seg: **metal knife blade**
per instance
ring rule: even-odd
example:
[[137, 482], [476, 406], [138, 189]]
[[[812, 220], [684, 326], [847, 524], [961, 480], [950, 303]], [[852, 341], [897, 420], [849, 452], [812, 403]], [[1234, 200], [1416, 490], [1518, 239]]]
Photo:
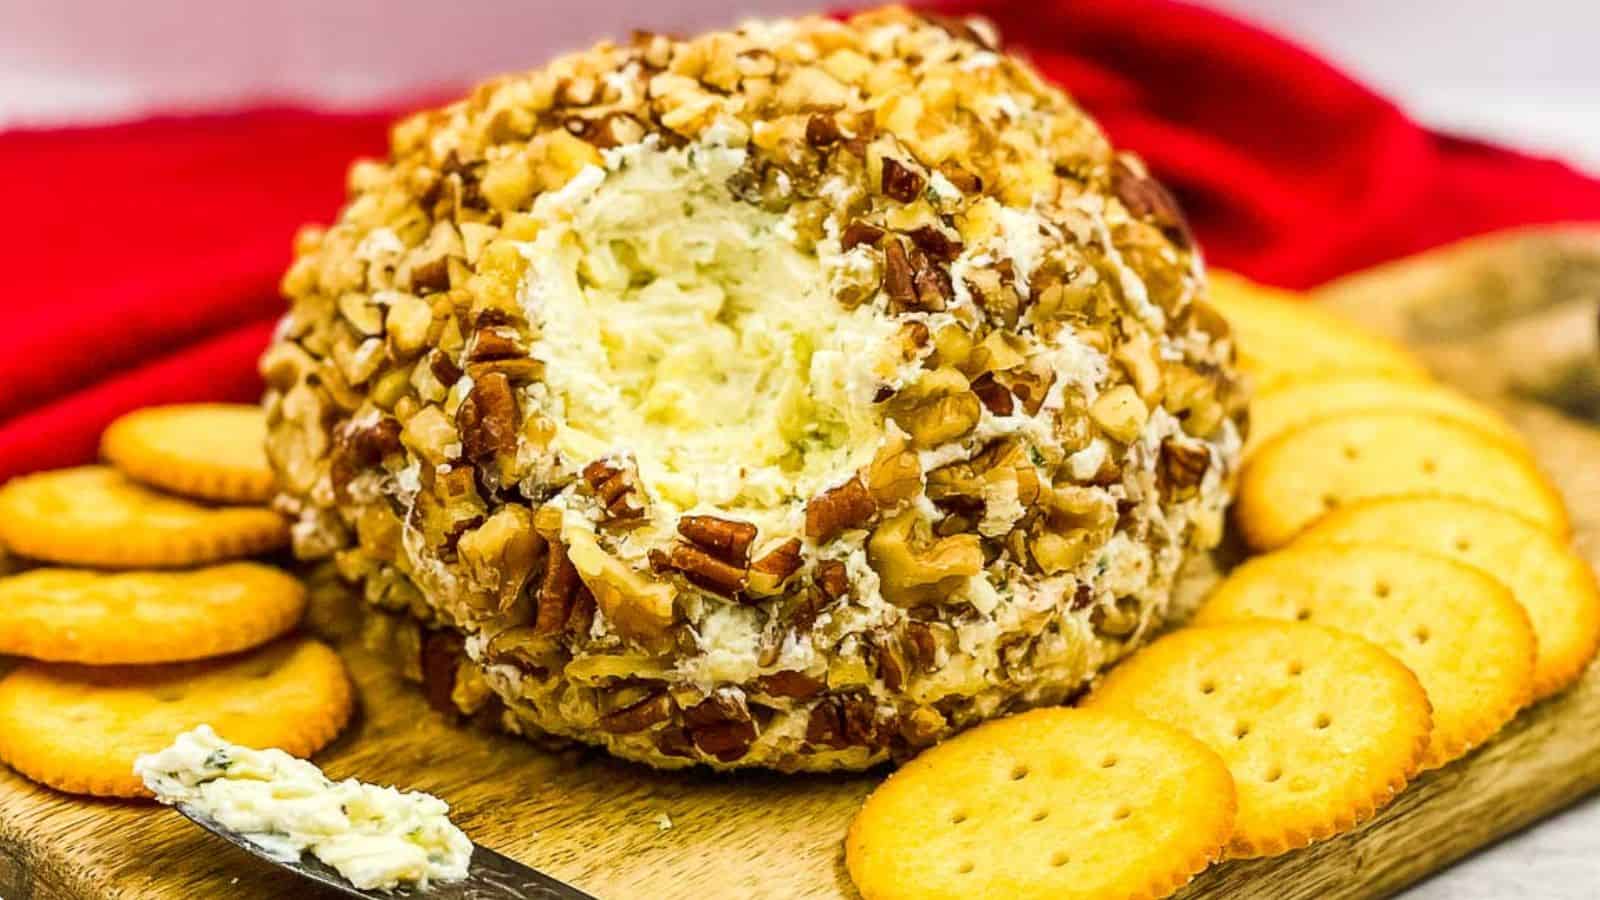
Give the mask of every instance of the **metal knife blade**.
[[364, 890], [356, 888], [335, 870], [308, 853], [296, 861], [285, 861], [270, 854], [266, 850], [186, 804], [179, 804], [174, 808], [193, 823], [259, 858], [304, 878], [352, 897], [387, 900], [399, 897], [422, 898], [429, 900], [597, 900], [593, 896], [483, 846], [475, 844], [467, 878], [455, 882], [431, 884], [426, 890], [404, 889], [393, 891]]

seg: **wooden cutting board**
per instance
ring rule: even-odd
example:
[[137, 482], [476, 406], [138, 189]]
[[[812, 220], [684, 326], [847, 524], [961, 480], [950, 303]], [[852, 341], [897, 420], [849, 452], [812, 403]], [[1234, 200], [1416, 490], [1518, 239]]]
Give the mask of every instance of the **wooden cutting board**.
[[[854, 809], [882, 775], [843, 777], [661, 773], [580, 751], [550, 753], [513, 739], [456, 728], [428, 709], [417, 691], [348, 639], [342, 643], [362, 700], [359, 716], [341, 739], [317, 758], [333, 777], [356, 776], [436, 793], [451, 802], [456, 821], [479, 842], [549, 871], [603, 898], [835, 898], [856, 896], [842, 865], [841, 839]], [[1544, 230], [1476, 241], [1342, 280], [1320, 291], [1326, 303], [1417, 348], [1441, 378], [1499, 406], [1527, 433], [1542, 463], [1567, 495], [1582, 553], [1600, 563], [1600, 400], [1600, 353], [1596, 349], [1596, 302], [1600, 295], [1600, 231]], [[1572, 690], [1525, 712], [1490, 744], [1470, 757], [1425, 777], [1367, 828], [1280, 859], [1222, 865], [1204, 874], [1184, 894], [1191, 898], [1353, 898], [1385, 895], [1600, 788], [1600, 666]], [[276, 898], [319, 896], [302, 884], [151, 805], [82, 800], [42, 789], [0, 770], [0, 896], [8, 900], [225, 897]], [[1202, 591], [1215, 568], [1199, 563], [1184, 589]]]

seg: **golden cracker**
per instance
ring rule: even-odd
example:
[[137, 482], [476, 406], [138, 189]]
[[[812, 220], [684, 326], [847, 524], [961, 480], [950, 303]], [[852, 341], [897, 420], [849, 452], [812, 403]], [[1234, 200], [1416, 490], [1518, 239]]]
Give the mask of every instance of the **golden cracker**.
[[1388, 411], [1344, 414], [1321, 419], [1291, 431], [1259, 448], [1242, 472], [1235, 516], [1247, 544], [1258, 550], [1273, 550], [1337, 507], [1375, 497], [1420, 493], [1463, 497], [1509, 510], [1564, 538], [1570, 529], [1562, 498], [1521, 450], [1452, 420], [1424, 414]]
[[21, 555], [63, 564], [115, 568], [181, 567], [253, 555], [281, 548], [288, 542], [288, 526], [282, 517], [265, 508], [208, 506], [152, 491], [107, 466], [87, 466], [21, 476], [0, 487], [0, 539]]
[[104, 796], [147, 797], [151, 795], [131, 768], [137, 756], [164, 748], [179, 733], [207, 723], [229, 741], [257, 747], [277, 747], [297, 756], [309, 756], [334, 738], [348, 719], [353, 696], [341, 659], [327, 646], [309, 639], [288, 639], [243, 655], [212, 661], [150, 666], [87, 667], [68, 664], [25, 663], [0, 680], [0, 758], [26, 777], [64, 792]]
[[1416, 677], [1389, 653], [1357, 637], [1304, 623], [1250, 622], [1180, 629], [1152, 643], [1112, 670], [1084, 703], [1088, 708], [1145, 715], [1189, 732], [1216, 751], [1230, 767], [1238, 794], [1238, 822], [1227, 852], [1234, 857], [1273, 856], [1354, 828], [1392, 800], [1415, 774], [1425, 754], [1431, 722], [1427, 698]]
[[188, 571], [106, 573], [88, 570], [40, 568], [0, 580], [0, 653], [48, 661], [105, 664], [176, 662], [234, 653], [266, 642], [293, 628], [304, 611], [307, 597], [299, 580], [275, 568], [253, 563], [231, 563]]
[[1458, 498], [1417, 496], [1366, 500], [1337, 510], [1304, 534], [1297, 543], [1378, 541], [1444, 555], [1481, 569], [1507, 584], [1527, 613], [1537, 639], [1538, 650], [1532, 696], [1536, 701], [1561, 691], [1577, 679], [1600, 649], [1600, 593], [1592, 567], [1565, 542], [1513, 515], [1491, 507]]
[[1391, 378], [1419, 381], [1431, 380], [1425, 366], [1403, 347], [1319, 306], [1302, 295], [1253, 283], [1235, 274], [1212, 270], [1209, 275], [1208, 301], [1228, 321], [1234, 335], [1240, 367], [1254, 376], [1260, 386], [1338, 373], [1381, 373]]
[[1244, 452], [1247, 457], [1273, 438], [1318, 419], [1345, 413], [1390, 410], [1403, 410], [1442, 416], [1477, 428], [1494, 437], [1523, 448], [1522, 437], [1507, 421], [1491, 408], [1445, 386], [1415, 381], [1399, 381], [1379, 375], [1361, 374], [1340, 374], [1280, 384], [1260, 392], [1252, 399], [1250, 409], [1250, 431]]
[[1475, 568], [1432, 553], [1381, 545], [1353, 544], [1292, 547], [1251, 560], [1233, 571], [1212, 593], [1193, 620], [1197, 626], [1252, 619], [1303, 621], [1355, 634], [1390, 652], [1416, 675], [1428, 695], [1433, 714], [1433, 729], [1423, 769], [1436, 768], [1462, 756], [1492, 736], [1531, 699], [1536, 651], [1535, 637], [1527, 616], [1506, 586]]
[[166, 491], [211, 501], [241, 503], [264, 503], [274, 494], [274, 476], [265, 454], [266, 424], [261, 408], [251, 405], [218, 403], [159, 406], [131, 411], [112, 422], [102, 436], [101, 453], [108, 462], [132, 478]]
[[1167, 897], [1218, 857], [1232, 830], [1235, 802], [1232, 778], [1217, 755], [1177, 729], [1137, 716], [1052, 707], [986, 723], [928, 750], [889, 777], [866, 801], [849, 828], [845, 853], [848, 871], [865, 900], [935, 900], [978, 897], [1143, 898]]

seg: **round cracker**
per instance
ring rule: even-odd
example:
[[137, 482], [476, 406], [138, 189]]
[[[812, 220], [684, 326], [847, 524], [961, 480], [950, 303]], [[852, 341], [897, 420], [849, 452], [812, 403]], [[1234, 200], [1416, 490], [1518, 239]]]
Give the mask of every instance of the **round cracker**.
[[1272, 550], [1289, 542], [1295, 535], [1337, 507], [1368, 498], [1419, 493], [1465, 497], [1515, 513], [1564, 538], [1570, 529], [1561, 496], [1522, 451], [1459, 422], [1435, 416], [1401, 411], [1348, 413], [1320, 419], [1282, 435], [1260, 448], [1242, 472], [1235, 515], [1247, 544], [1256, 550]]
[[1037, 710], [990, 722], [936, 746], [897, 771], [868, 798], [850, 826], [845, 853], [848, 871], [865, 900], [931, 900], [979, 897], [1150, 898], [1167, 896], [1218, 857], [1232, 829], [1235, 801], [1231, 777], [1217, 754], [1178, 730], [1142, 717], [1059, 708]]
[[278, 747], [295, 756], [309, 756], [332, 740], [350, 717], [352, 690], [340, 658], [326, 645], [307, 639], [291, 639], [242, 655], [214, 661], [139, 667], [87, 667], [65, 664], [25, 663], [0, 681], [0, 758], [28, 778], [65, 792], [116, 797], [151, 796], [132, 769], [135, 758], [168, 746], [177, 734], [206, 723], [230, 741], [256, 747]]
[[1527, 613], [1537, 639], [1538, 650], [1532, 696], [1536, 701], [1563, 690], [1578, 678], [1600, 649], [1600, 591], [1593, 568], [1563, 540], [1498, 509], [1458, 498], [1413, 496], [1364, 501], [1336, 510], [1303, 535], [1300, 541], [1309, 544], [1330, 542], [1377, 541], [1440, 554], [1481, 569], [1506, 583]]
[[1492, 736], [1531, 699], [1536, 651], [1535, 636], [1526, 614], [1506, 586], [1476, 568], [1434, 554], [1382, 545], [1351, 544], [1293, 547], [1251, 560], [1234, 570], [1212, 593], [1195, 617], [1194, 625], [1206, 625], [1252, 619], [1304, 621], [1355, 634], [1392, 653], [1418, 677], [1432, 706], [1433, 728], [1423, 769], [1436, 768], [1462, 756]]
[[38, 473], [17, 478], [0, 488], [0, 538], [19, 554], [56, 563], [113, 568], [181, 567], [248, 556], [280, 548], [288, 542], [288, 525], [282, 517], [268, 509], [252, 507], [212, 507], [156, 492], [127, 478], [117, 470], [102, 466], [89, 466]]
[[241, 503], [263, 503], [272, 497], [275, 481], [265, 453], [266, 427], [263, 411], [254, 405], [216, 403], [158, 406], [134, 410], [113, 421], [102, 436], [101, 451], [107, 461], [134, 479], [167, 491], [206, 500]]
[[1215, 750], [1229, 766], [1238, 792], [1238, 817], [1227, 853], [1238, 858], [1276, 855], [1354, 828], [1396, 797], [1418, 769], [1426, 751], [1431, 722], [1427, 698], [1416, 677], [1388, 652], [1352, 635], [1304, 623], [1250, 622], [1180, 629], [1152, 643], [1112, 670], [1085, 702], [1088, 708], [1145, 715], [1187, 731]]
[[1521, 435], [1495, 410], [1445, 386], [1368, 374], [1335, 374], [1307, 380], [1284, 383], [1257, 393], [1250, 405], [1250, 431], [1244, 452], [1246, 457], [1275, 437], [1320, 418], [1344, 413], [1389, 410], [1402, 410], [1441, 416], [1475, 427], [1491, 436], [1523, 448]]
[[1305, 296], [1251, 282], [1235, 274], [1213, 270], [1209, 275], [1208, 301], [1228, 321], [1234, 336], [1240, 366], [1263, 386], [1338, 373], [1381, 373], [1393, 379], [1424, 381], [1431, 379], [1424, 365], [1403, 347], [1319, 306]]
[[0, 580], [0, 653], [50, 661], [95, 664], [130, 664], [186, 661], [241, 651], [269, 641], [295, 627], [306, 607], [305, 589], [299, 580], [277, 569], [254, 563], [232, 563], [189, 571], [108, 573], [74, 569], [40, 568]]

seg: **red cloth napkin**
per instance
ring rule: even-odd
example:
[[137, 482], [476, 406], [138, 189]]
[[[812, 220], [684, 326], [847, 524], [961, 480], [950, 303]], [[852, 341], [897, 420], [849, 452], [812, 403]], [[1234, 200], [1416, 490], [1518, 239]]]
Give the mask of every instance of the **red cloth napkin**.
[[[153, 403], [186, 400], [253, 400], [260, 391], [253, 365], [283, 304], [275, 289], [298, 224], [331, 219], [341, 202], [344, 170], [352, 157], [383, 153], [389, 111], [346, 116], [278, 108], [151, 120], [119, 126], [0, 134], [0, 167], [6, 186], [0, 237], [6, 261], [6, 326], [0, 330], [0, 477], [92, 459], [102, 426], [122, 411]], [[1519, 225], [1600, 218], [1600, 184], [1554, 162], [1426, 131], [1388, 102], [1299, 47], [1220, 14], [1164, 0], [956, 0], [939, 4], [945, 11], [980, 12], [997, 22], [1011, 49], [1025, 53], [1097, 116], [1118, 143], [1141, 152], [1184, 203], [1210, 261], [1268, 282], [1297, 287], [1473, 234]]]

